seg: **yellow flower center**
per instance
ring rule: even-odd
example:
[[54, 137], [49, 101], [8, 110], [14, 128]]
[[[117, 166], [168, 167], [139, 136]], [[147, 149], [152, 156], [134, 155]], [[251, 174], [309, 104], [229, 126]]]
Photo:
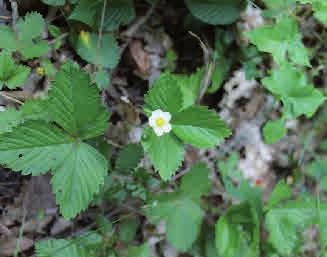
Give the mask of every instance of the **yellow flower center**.
[[155, 122], [158, 127], [163, 127], [165, 124], [166, 123], [164, 119], [160, 117], [161, 118], [157, 118]]
[[79, 35], [81, 40], [85, 46], [89, 46], [90, 42], [90, 37], [89, 32], [83, 31], [84, 30], [80, 31], [80, 35]]
[[36, 68], [36, 73], [40, 76], [44, 76], [45, 72], [45, 69], [43, 67], [40, 67]]

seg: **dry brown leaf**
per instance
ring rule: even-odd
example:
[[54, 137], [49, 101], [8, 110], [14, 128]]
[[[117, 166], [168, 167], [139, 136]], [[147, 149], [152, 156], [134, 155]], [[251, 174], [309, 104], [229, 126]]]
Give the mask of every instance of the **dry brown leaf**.
[[142, 75], [148, 76], [149, 75], [150, 67], [150, 57], [148, 52], [144, 51], [143, 45], [141, 41], [137, 40], [134, 40], [130, 45], [130, 51], [131, 55], [136, 63], [138, 68]]
[[[5, 238], [0, 240], [0, 256], [6, 257], [4, 256], [10, 256], [14, 255], [16, 248], [17, 240], [19, 239], [15, 238]], [[28, 250], [32, 248], [34, 244], [34, 241], [26, 237], [22, 237], [19, 241], [19, 245], [18, 252], [20, 253]]]

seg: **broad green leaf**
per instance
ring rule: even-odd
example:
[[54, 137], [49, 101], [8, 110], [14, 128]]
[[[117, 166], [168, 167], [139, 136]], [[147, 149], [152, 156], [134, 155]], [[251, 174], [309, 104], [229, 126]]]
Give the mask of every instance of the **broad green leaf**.
[[[201, 208], [199, 200], [201, 196], [208, 194], [210, 186], [210, 181], [208, 178], [209, 168], [203, 163], [198, 163], [191, 168], [188, 174], [183, 177], [181, 187], [175, 192], [162, 194], [154, 199], [146, 210], [147, 214], [151, 221], [156, 223], [162, 220], [166, 220], [167, 230], [167, 239], [172, 245], [181, 251], [185, 252], [190, 248], [198, 236], [204, 213]], [[195, 181], [199, 186], [198, 188], [194, 188]]]
[[99, 39], [98, 34], [86, 32], [81, 32], [76, 44], [76, 50], [80, 57], [89, 62], [98, 66], [111, 69], [115, 68], [119, 61], [120, 56], [119, 51], [119, 47], [115, 38], [110, 34], [106, 34], [102, 36], [100, 44], [98, 43]]
[[269, 240], [274, 247], [281, 255], [290, 256], [294, 254], [299, 242], [300, 238], [298, 232], [299, 230], [303, 231], [308, 225], [313, 224], [316, 217], [316, 213], [315, 202], [311, 199], [306, 201], [304, 200], [291, 201], [283, 206], [270, 209], [266, 215], [265, 222], [267, 230], [269, 233]]
[[295, 118], [301, 115], [305, 115], [310, 118], [317, 110], [320, 105], [324, 102], [325, 98], [319, 90], [314, 88], [314, 86], [308, 83], [305, 74], [290, 65], [283, 65], [279, 70], [275, 70], [270, 77], [264, 78], [262, 82], [267, 89], [280, 98], [284, 106], [283, 111], [287, 118]]
[[218, 251], [219, 256], [230, 257], [240, 257], [242, 256], [259, 257], [259, 222], [255, 213], [248, 204], [244, 203], [244, 204], [233, 206], [222, 216], [219, 219], [217, 223], [215, 228], [216, 234], [216, 248]]
[[5, 133], [0, 135], [0, 162], [15, 171], [22, 171], [23, 174], [39, 175], [48, 171], [51, 169], [55, 169], [65, 160], [72, 150], [74, 141], [74, 139], [55, 126], [39, 121], [29, 121], [13, 129], [11, 133]]
[[107, 160], [96, 150], [92, 147], [84, 143], [77, 143], [79, 142], [73, 144], [69, 155], [54, 172], [51, 182], [53, 190], [56, 195], [56, 201], [60, 206], [61, 213], [67, 218], [73, 218], [81, 211], [87, 208], [89, 203], [93, 200], [94, 194], [99, 193], [100, 189], [100, 185], [104, 185], [104, 178], [107, 172], [107, 166], [108, 168]]
[[147, 110], [154, 111], [160, 109], [163, 111], [169, 112], [173, 114], [177, 113], [183, 106], [182, 99], [182, 94], [179, 86], [179, 81], [177, 77], [168, 73], [164, 73], [156, 80], [152, 88], [148, 92], [145, 96], [145, 102], [146, 104], [145, 109]]
[[273, 144], [275, 143], [281, 139], [287, 134], [287, 130], [285, 127], [284, 121], [281, 119], [280, 119], [276, 121], [268, 121], [265, 125], [263, 129], [264, 140], [266, 144]]
[[279, 20], [275, 25], [267, 25], [256, 29], [246, 33], [251, 42], [257, 46], [260, 51], [267, 52], [271, 53], [275, 61], [279, 64], [284, 63], [287, 55], [288, 55], [291, 61], [296, 64], [310, 66], [310, 64], [307, 50], [303, 44], [301, 39], [301, 35], [298, 30], [298, 26], [295, 19], [289, 17]]
[[181, 251], [187, 251], [196, 239], [199, 232], [202, 221], [204, 214], [202, 210], [199, 205], [188, 199], [183, 200], [175, 202], [175, 208], [173, 203], [172, 210], [167, 220], [167, 238], [170, 243], [175, 247]]
[[0, 54], [0, 89], [4, 86], [5, 86], [11, 89], [14, 89], [18, 87], [22, 86], [27, 79], [30, 72], [30, 68], [26, 66], [22, 65], [16, 65], [12, 57], [10, 52], [4, 51], [3, 50]]
[[116, 162], [115, 170], [119, 171], [120, 172], [127, 172], [133, 169], [137, 168], [138, 165], [143, 157], [143, 150], [141, 145], [139, 144], [130, 144], [126, 146], [119, 152]]
[[225, 124], [214, 112], [209, 110], [205, 107], [201, 106], [194, 106], [186, 109], [175, 115], [172, 120], [173, 131], [183, 142], [194, 145], [198, 147], [208, 147], [210, 148], [215, 146], [222, 142], [224, 138], [229, 136], [231, 133]]
[[88, 256], [86, 252], [85, 252], [75, 244], [69, 240], [65, 240], [61, 239], [62, 240], [50, 240], [38, 242], [36, 245], [36, 253], [37, 257], [68, 257], [66, 256], [73, 257], [86, 257]]
[[290, 187], [283, 181], [280, 181], [275, 187], [272, 193], [269, 198], [267, 207], [270, 208], [272, 208], [279, 204], [281, 202], [290, 199], [292, 195], [292, 191]]
[[184, 147], [182, 143], [176, 136], [171, 133], [164, 135], [160, 137], [156, 136], [152, 129], [147, 128], [144, 134], [142, 139], [142, 143], [144, 150], [148, 153], [149, 157], [155, 168], [159, 173], [163, 180], [167, 180], [175, 173], [181, 164], [184, 158]]
[[[107, 5], [105, 12], [104, 22], [103, 27], [105, 31], [113, 31], [119, 28], [120, 25], [126, 25], [130, 23], [135, 17], [135, 13], [133, 0], [111, 0]], [[101, 20], [102, 8], [98, 8], [97, 17], [98, 17], [96, 25], [99, 27], [101, 23]]]
[[63, 128], [72, 135], [85, 139], [92, 138], [103, 134], [108, 126], [108, 114], [103, 106], [102, 106], [97, 87], [93, 84], [91, 84], [90, 78], [87, 74], [80, 71], [79, 67], [68, 61], [57, 74], [50, 90], [49, 99], [48, 111], [54, 121], [58, 123]]
[[150, 257], [151, 253], [149, 244], [147, 243], [144, 244], [140, 246], [135, 247], [131, 247], [128, 249], [128, 253], [127, 257]]
[[[199, 162], [191, 167], [190, 171], [185, 175], [183, 176], [182, 183], [180, 189], [180, 191], [195, 201], [197, 201], [202, 197], [200, 196], [206, 195], [208, 194], [211, 186], [211, 182], [209, 179], [209, 174], [210, 170], [209, 169], [205, 163]], [[193, 185], [197, 185], [196, 187]]]
[[237, 20], [240, 16], [240, 12], [246, 7], [246, 1], [240, 0], [186, 0], [186, 4], [189, 9], [193, 15], [202, 21], [214, 25], [230, 24]]

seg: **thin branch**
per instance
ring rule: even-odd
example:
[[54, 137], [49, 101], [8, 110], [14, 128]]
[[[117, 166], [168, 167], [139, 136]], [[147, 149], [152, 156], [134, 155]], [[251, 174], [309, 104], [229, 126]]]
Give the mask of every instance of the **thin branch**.
[[18, 10], [18, 5], [16, 0], [10, 0], [11, 7], [12, 11], [12, 25], [15, 32], [17, 33], [17, 29], [16, 24], [19, 17]]
[[[104, 22], [106, 9], [107, 7], [107, 0], [104, 0], [103, 5], [101, 17], [101, 21], [98, 33], [98, 37], [96, 53], [96, 57], [97, 60], [98, 58], [99, 56], [100, 47], [101, 48], [103, 33]], [[97, 63], [97, 61], [96, 59], [96, 63]]]
[[17, 103], [21, 105], [22, 105], [24, 104], [25, 103], [17, 99], [6, 94], [5, 92], [1, 91], [0, 92], [0, 96], [1, 96], [9, 100]]

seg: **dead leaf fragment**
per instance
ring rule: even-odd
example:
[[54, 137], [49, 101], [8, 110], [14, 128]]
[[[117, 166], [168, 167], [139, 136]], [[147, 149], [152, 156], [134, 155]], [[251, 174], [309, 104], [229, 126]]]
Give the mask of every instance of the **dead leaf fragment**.
[[19, 246], [18, 251], [19, 253], [24, 252], [32, 248], [34, 244], [34, 241], [26, 237], [23, 237], [19, 239], [15, 238], [5, 238], [0, 240], [0, 256], [11, 256], [15, 254], [17, 240], [19, 240]]

